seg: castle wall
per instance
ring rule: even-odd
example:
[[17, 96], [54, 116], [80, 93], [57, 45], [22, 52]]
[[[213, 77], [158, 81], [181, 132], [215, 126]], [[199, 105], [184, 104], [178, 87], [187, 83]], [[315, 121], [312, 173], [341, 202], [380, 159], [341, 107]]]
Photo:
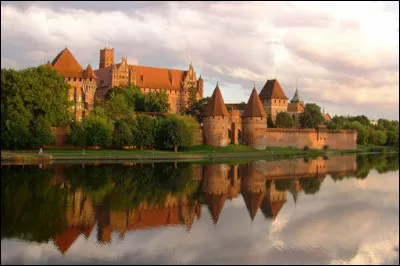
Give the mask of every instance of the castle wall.
[[288, 147], [303, 148], [307, 146], [314, 149], [321, 149], [327, 144], [329, 149], [357, 149], [357, 132], [350, 130], [326, 130], [304, 129], [292, 129], [272, 128], [268, 128], [265, 130], [259, 129], [255, 129], [253, 133], [253, 144], [251, 145], [258, 146], [279, 147]]
[[230, 144], [241, 144], [243, 141], [243, 135], [242, 120], [240, 116], [240, 111], [238, 110], [234, 110], [230, 111], [230, 118], [231, 140]]
[[276, 120], [276, 115], [280, 112], [287, 112], [288, 104], [288, 100], [280, 99], [265, 99], [261, 101], [268, 114], [272, 116], [271, 117], [274, 123]]
[[230, 129], [230, 122], [229, 117], [216, 116], [214, 117], [204, 117], [203, 122], [203, 133], [204, 139], [203, 143], [206, 145], [217, 146], [223, 147], [229, 145], [230, 141], [228, 134], [228, 130]]
[[219, 195], [222, 194], [227, 194], [230, 183], [228, 178], [229, 166], [225, 164], [215, 164], [213, 165], [209, 165], [204, 167], [203, 173], [202, 192], [209, 194]]

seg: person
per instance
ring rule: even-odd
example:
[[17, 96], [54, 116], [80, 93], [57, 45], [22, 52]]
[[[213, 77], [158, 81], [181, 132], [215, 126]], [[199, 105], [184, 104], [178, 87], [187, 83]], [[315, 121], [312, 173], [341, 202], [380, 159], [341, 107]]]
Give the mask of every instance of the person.
[[82, 151], [82, 155], [85, 155], [85, 151], [83, 147]]
[[43, 153], [43, 152], [42, 148], [40, 148], [39, 153], [41, 156]]

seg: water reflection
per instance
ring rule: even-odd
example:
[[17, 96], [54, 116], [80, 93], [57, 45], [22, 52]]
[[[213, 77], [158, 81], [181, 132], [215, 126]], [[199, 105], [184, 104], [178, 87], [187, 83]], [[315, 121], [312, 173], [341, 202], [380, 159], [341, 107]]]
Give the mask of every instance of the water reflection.
[[275, 220], [287, 200], [287, 194], [291, 196], [296, 204], [300, 200], [298, 195], [301, 190], [307, 195], [317, 194], [328, 173], [335, 182], [349, 178], [365, 179], [374, 167], [379, 173], [398, 170], [398, 155], [351, 155], [311, 160], [300, 159], [275, 161], [256, 161], [246, 164], [192, 164], [188, 163], [166, 164], [85, 165], [84, 167], [75, 165], [44, 165], [40, 168], [36, 166], [2, 166], [1, 173], [2, 221], [1, 226], [2, 240], [13, 238], [39, 243], [52, 242], [62, 254], [66, 254], [80, 235], [87, 239], [94, 233], [98, 243], [111, 245], [115, 240], [112, 236], [116, 231], [122, 242], [127, 232], [150, 230], [154, 228], [184, 228], [189, 234], [194, 223], [202, 219], [202, 205], [206, 206], [214, 224], [218, 223], [226, 201], [237, 199], [241, 194], [250, 218], [253, 222], [260, 208], [265, 219]]

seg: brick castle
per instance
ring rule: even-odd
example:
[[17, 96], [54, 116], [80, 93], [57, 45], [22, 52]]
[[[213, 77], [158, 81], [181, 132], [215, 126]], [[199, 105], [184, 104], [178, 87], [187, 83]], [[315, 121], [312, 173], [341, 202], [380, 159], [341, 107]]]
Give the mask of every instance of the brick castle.
[[[277, 80], [267, 80], [259, 95], [254, 87], [247, 104], [231, 104], [232, 111], [228, 111], [221, 94], [218, 84], [215, 89], [203, 115], [202, 132], [203, 139], [202, 143], [215, 146], [225, 146], [229, 144], [245, 144], [257, 149], [263, 149], [267, 146], [283, 146], [319, 148], [326, 146], [338, 149], [355, 149], [357, 136], [356, 131], [329, 131], [325, 129], [267, 129], [267, 117], [266, 110], [274, 122], [279, 112], [288, 112], [294, 120], [296, 127], [299, 127], [299, 116], [304, 110], [304, 103], [301, 99], [297, 88], [294, 96], [290, 102]], [[126, 87], [130, 85], [135, 85], [144, 93], [163, 91], [167, 94], [171, 108], [170, 113], [183, 113], [187, 107], [189, 95], [194, 91], [197, 100], [203, 99], [203, 80], [201, 76], [197, 79], [192, 65], [190, 63], [188, 70], [181, 70], [134, 65], [128, 64], [126, 57], [121, 59], [120, 63], [114, 64], [114, 48], [105, 48], [100, 51], [100, 58], [99, 69], [95, 70], [89, 65], [84, 70], [69, 50], [65, 48], [55, 58], [52, 63], [47, 62], [46, 66], [55, 69], [71, 86], [69, 93], [69, 99], [74, 102], [71, 112], [73, 112], [76, 120], [80, 121], [89, 114], [93, 107], [95, 101], [104, 101], [104, 96], [111, 87]], [[324, 120], [330, 120], [329, 114], [324, 114]]]

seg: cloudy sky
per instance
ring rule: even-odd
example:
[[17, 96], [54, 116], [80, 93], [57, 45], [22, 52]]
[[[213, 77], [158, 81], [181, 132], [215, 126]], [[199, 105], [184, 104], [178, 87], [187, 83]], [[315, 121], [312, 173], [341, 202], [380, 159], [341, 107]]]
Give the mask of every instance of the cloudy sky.
[[192, 63], [198, 76], [202, 75], [205, 81], [204, 96], [210, 96], [218, 80], [226, 103], [247, 101], [254, 83], [260, 92], [267, 79], [277, 78], [289, 98], [293, 97], [297, 78], [301, 97], [307, 102], [316, 102], [332, 115], [366, 115], [371, 119], [383, 118], [399, 120], [399, 2], [200, 2], [95, 2], [42, 2], [13, 2], [1, 1], [1, 67], [17, 69], [40, 64], [52, 59], [67, 46], [84, 68], [88, 63], [97, 68], [99, 61], [99, 50], [108, 44], [115, 49], [115, 58], [118, 63], [123, 55], [128, 57], [128, 63], [152, 66], [185, 69]]

